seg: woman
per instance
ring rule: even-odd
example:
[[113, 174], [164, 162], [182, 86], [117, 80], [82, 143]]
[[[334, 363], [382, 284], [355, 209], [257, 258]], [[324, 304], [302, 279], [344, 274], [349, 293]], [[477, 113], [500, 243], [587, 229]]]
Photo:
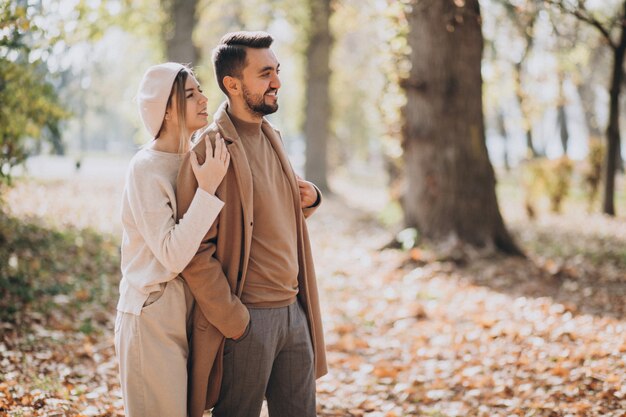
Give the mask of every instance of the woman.
[[123, 237], [121, 249], [121, 267], [123, 275], [120, 285], [120, 296], [115, 327], [115, 345], [120, 367], [120, 376], [126, 417], [186, 417], [188, 340], [187, 331], [193, 300], [185, 282], [177, 275], [184, 269], [196, 252], [202, 239], [224, 205], [214, 194], [228, 168], [230, 157], [222, 138], [217, 139], [215, 152], [208, 142], [206, 160], [201, 166], [192, 152], [192, 167], [199, 186], [190, 208], [182, 219], [176, 224], [176, 211], [175, 184], [181, 160], [189, 148], [191, 134], [207, 124], [207, 99], [190, 69], [177, 63], [166, 63], [148, 68], [142, 80], [137, 97], [142, 121], [154, 140], [140, 149], [131, 161], [126, 180], [122, 206]]

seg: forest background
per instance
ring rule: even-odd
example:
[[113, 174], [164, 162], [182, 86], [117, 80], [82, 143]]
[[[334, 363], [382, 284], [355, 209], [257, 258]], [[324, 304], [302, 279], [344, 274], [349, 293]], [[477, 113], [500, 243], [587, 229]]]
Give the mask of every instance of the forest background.
[[266, 30], [275, 37], [273, 48], [281, 63], [280, 110], [269, 118], [280, 129], [296, 170], [325, 190], [324, 208], [310, 222], [323, 302], [331, 373], [317, 384], [320, 416], [509, 416], [626, 416], [625, 310], [626, 282], [626, 186], [622, 143], [626, 2], [615, 0], [136, 0], [0, 0], [0, 319], [0, 415], [123, 415], [112, 340], [119, 273], [119, 208], [126, 166], [138, 146], [147, 142], [133, 99], [145, 68], [166, 60], [191, 63], [209, 99], [209, 109], [216, 109], [223, 97], [215, 82], [210, 57], [222, 34], [235, 30]]

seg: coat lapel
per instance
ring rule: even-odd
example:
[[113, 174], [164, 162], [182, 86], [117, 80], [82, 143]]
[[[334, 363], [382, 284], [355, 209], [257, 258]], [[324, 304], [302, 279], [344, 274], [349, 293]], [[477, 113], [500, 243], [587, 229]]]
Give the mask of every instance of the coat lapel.
[[280, 137], [276, 130], [263, 118], [262, 127], [263, 132], [268, 139], [280, 162], [284, 173], [289, 182], [292, 193], [294, 203], [294, 207], [296, 211], [296, 219], [299, 223], [301, 210], [300, 205], [300, 196], [299, 189], [295, 175]]
[[244, 261], [241, 271], [241, 281], [237, 292], [240, 296], [245, 279], [250, 251], [252, 235], [253, 215], [253, 186], [252, 175], [244, 148], [240, 138], [226, 111], [228, 102], [224, 102], [218, 109], [214, 116], [214, 120], [225, 140], [230, 143], [228, 149], [231, 155], [231, 162], [237, 181], [242, 207], [244, 227], [244, 252], [243, 257]]

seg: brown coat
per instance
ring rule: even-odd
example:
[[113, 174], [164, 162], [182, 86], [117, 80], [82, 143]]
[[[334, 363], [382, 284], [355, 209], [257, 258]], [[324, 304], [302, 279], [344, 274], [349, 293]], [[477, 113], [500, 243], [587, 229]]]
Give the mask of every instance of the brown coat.
[[[205, 130], [213, 144], [218, 131], [225, 138], [231, 157], [230, 167], [215, 195], [226, 203], [219, 216], [207, 233], [197, 253], [182, 273], [194, 296], [196, 303], [194, 310], [190, 350], [189, 395], [189, 411], [191, 417], [201, 417], [204, 410], [214, 406], [218, 398], [222, 375], [222, 361], [224, 337], [233, 337], [243, 332], [249, 320], [247, 309], [239, 300], [246, 277], [253, 226], [253, 201], [252, 176], [242, 143], [226, 111], [228, 103], [223, 103], [214, 116], [214, 122]], [[298, 276], [299, 290], [298, 298], [307, 315], [315, 357], [316, 376], [320, 377], [327, 373], [327, 368], [317, 284], [305, 218], [309, 216], [316, 208], [302, 209], [296, 177], [283, 147], [280, 135], [267, 121], [263, 120], [262, 129], [275, 151], [291, 186], [297, 225], [299, 272]], [[192, 170], [188, 154], [183, 160], [177, 182], [178, 219], [182, 217], [189, 207], [198, 185]], [[200, 140], [193, 150], [197, 154], [199, 162], [203, 164], [205, 157], [205, 140]]]

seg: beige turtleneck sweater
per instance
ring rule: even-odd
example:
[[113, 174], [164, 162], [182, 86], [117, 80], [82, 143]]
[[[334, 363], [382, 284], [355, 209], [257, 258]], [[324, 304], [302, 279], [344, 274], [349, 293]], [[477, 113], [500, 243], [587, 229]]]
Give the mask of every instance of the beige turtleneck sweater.
[[244, 304], [254, 307], [280, 307], [288, 305], [295, 301], [298, 290], [298, 273], [297, 236], [296, 222], [293, 199], [289, 182], [283, 170], [277, 155], [267, 137], [261, 131], [261, 121], [254, 123], [245, 122], [230, 115], [232, 121], [243, 144], [253, 178], [253, 209], [254, 223], [247, 276], [241, 298]]

